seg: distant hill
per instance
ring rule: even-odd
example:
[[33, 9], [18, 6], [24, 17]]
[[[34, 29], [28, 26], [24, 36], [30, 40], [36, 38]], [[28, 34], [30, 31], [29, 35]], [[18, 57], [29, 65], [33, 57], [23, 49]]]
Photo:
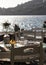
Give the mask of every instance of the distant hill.
[[0, 15], [46, 15], [46, 1], [44, 2], [41, 0], [34, 0], [27, 2], [23, 4], [17, 6], [13, 8], [9, 8], [5, 9], [6, 8], [0, 8]]

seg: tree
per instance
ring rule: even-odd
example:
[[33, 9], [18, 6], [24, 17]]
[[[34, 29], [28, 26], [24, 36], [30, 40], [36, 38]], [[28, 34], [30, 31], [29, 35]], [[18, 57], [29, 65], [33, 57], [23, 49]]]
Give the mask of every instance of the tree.
[[6, 33], [7, 32], [10, 25], [11, 24], [6, 21], [7, 22], [3, 23], [3, 27], [6, 29]]

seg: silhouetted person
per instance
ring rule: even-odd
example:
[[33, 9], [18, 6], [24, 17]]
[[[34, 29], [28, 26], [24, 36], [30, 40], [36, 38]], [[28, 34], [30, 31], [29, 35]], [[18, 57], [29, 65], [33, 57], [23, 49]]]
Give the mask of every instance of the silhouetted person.
[[20, 30], [19, 26], [15, 24], [14, 28], [15, 32], [18, 32]]
[[15, 24], [14, 29], [14, 30], [16, 34], [16, 39], [20, 39], [19, 32], [20, 34], [20, 29], [18, 25]]
[[43, 28], [46, 28], [46, 21], [44, 21]]

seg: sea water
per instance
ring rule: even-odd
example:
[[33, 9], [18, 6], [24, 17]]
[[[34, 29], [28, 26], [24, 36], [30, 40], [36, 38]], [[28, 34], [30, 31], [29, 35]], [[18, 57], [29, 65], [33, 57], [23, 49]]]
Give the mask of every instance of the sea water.
[[8, 29], [9, 30], [14, 31], [14, 25], [17, 24], [20, 28], [21, 29], [27, 29], [28, 30], [34, 27], [43, 27], [44, 20], [45, 22], [46, 20], [46, 15], [18, 15], [12, 16], [8, 16], [4, 15], [6, 16], [0, 16], [0, 31], [1, 31], [5, 30], [3, 26], [3, 23], [6, 22], [11, 23], [11, 24]]

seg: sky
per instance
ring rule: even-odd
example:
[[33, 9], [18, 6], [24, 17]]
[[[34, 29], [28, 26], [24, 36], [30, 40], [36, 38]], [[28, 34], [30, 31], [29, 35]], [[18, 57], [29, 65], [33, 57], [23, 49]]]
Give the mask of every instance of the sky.
[[14, 7], [18, 5], [19, 4], [24, 3], [32, 0], [0, 0], [0, 7], [5, 8]]

